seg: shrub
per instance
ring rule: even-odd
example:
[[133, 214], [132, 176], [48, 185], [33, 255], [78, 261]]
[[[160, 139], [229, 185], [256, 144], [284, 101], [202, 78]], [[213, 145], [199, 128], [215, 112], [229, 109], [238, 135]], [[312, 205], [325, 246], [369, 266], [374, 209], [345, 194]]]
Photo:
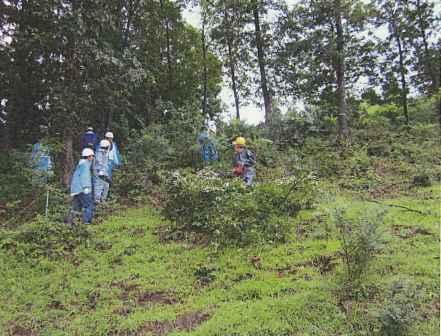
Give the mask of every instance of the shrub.
[[24, 257], [37, 258], [42, 256], [51, 258], [62, 257], [68, 255], [79, 245], [87, 241], [90, 235], [85, 225], [80, 225], [71, 227], [61, 224], [49, 221], [42, 217], [37, 217], [35, 221], [25, 225], [15, 232], [3, 232], [0, 238], [0, 248], [11, 252], [20, 257]]
[[421, 291], [412, 283], [407, 280], [397, 280], [392, 283], [386, 295], [386, 299], [380, 311], [379, 318], [381, 325], [381, 335], [390, 336], [396, 336], [405, 335], [408, 328], [416, 318], [417, 301], [421, 295]]
[[428, 187], [432, 185], [429, 175], [425, 174], [421, 174], [419, 175], [415, 175], [413, 178], [412, 184], [415, 186], [417, 186]]
[[382, 157], [386, 157], [390, 155], [390, 152], [391, 150], [389, 145], [382, 143], [378, 143], [380, 144], [373, 144], [367, 147], [367, 154], [370, 156]]
[[252, 188], [247, 188], [240, 179], [226, 179], [209, 169], [204, 169], [195, 175], [188, 172], [175, 172], [168, 177], [166, 184], [168, 200], [163, 211], [166, 217], [175, 222], [172, 231], [201, 234], [208, 237], [212, 242], [223, 244], [228, 242], [243, 245], [258, 241], [275, 242], [284, 241], [291, 229], [290, 218], [303, 208], [311, 207], [315, 196], [315, 181], [312, 176], [292, 177], [277, 180], [270, 183], [261, 183]]
[[333, 218], [338, 232], [338, 238], [340, 242], [342, 250], [342, 257], [345, 269], [345, 284], [344, 288], [347, 295], [352, 296], [360, 286], [362, 277], [368, 270], [370, 263], [381, 247], [381, 234], [379, 228], [383, 221], [385, 212], [378, 210], [371, 213], [366, 213], [356, 221], [349, 218], [342, 209], [337, 209], [334, 214]]

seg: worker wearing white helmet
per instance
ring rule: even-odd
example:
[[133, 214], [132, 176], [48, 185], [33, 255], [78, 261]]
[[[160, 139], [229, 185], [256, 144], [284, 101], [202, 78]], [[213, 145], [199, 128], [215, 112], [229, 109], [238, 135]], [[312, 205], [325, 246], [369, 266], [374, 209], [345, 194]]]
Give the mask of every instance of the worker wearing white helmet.
[[119, 150], [117, 145], [115, 141], [114, 140], [114, 134], [109, 131], [105, 133], [105, 140], [109, 141], [110, 145], [108, 153], [109, 163], [109, 173], [108, 175], [111, 182], [112, 176], [112, 172], [113, 168], [120, 166], [122, 162]]
[[94, 163], [94, 170], [93, 168], [94, 176], [94, 200], [96, 204], [100, 203], [106, 200], [109, 190], [110, 186], [109, 169], [110, 162], [109, 161], [109, 150], [111, 145], [109, 141], [104, 139], [99, 142], [99, 147], [96, 152], [96, 155]]
[[94, 151], [89, 148], [84, 148], [82, 151], [81, 158], [73, 174], [70, 191], [73, 198], [72, 203], [72, 207], [66, 220], [67, 224], [72, 224], [75, 216], [82, 212], [83, 223], [87, 224], [91, 224], [93, 218], [94, 204], [92, 192], [92, 178], [91, 169], [94, 158]]

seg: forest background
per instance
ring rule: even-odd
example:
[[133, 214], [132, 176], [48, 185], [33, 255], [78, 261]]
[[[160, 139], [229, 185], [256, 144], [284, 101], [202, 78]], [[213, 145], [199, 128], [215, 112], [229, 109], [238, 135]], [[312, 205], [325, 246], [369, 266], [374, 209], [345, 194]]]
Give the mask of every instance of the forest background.
[[[440, 4], [430, 0], [348, 0], [288, 2], [267, 0], [219, 1], [115, 0], [74, 1], [58, 0], [1, 0], [0, 5], [0, 253], [0, 300], [5, 308], [0, 318], [0, 331], [7, 335], [146, 335], [150, 334], [249, 335], [337, 334], [358, 335], [432, 335], [439, 331], [439, 207], [440, 197], [441, 53]], [[111, 129], [123, 155], [124, 165], [116, 171], [108, 204], [97, 209], [96, 225], [69, 228], [61, 223], [69, 208], [68, 184], [80, 151], [80, 138], [87, 126], [93, 126], [100, 136]], [[250, 189], [231, 177], [232, 140], [239, 135], [246, 137], [249, 148], [257, 154], [257, 185]], [[34, 185], [30, 163], [31, 144], [38, 139], [47, 144], [54, 159], [54, 174], [45, 185]], [[215, 138], [221, 159], [210, 167], [203, 167], [195, 138], [208, 123], [217, 125]], [[263, 121], [254, 126], [244, 122], [244, 110], [253, 104], [263, 111]], [[190, 26], [182, 15], [197, 7], [200, 13], [199, 27]], [[232, 93], [232, 102], [223, 102], [221, 93], [226, 86]], [[49, 212], [43, 214], [49, 192]]]

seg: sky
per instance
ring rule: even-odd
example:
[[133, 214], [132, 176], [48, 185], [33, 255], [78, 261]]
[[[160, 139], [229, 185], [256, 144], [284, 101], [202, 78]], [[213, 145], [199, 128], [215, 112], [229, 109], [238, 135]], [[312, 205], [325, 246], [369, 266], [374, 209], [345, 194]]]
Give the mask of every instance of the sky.
[[[263, 102], [260, 107], [254, 104], [249, 104], [251, 105], [241, 107], [241, 119], [251, 124], [255, 125], [260, 123], [264, 121], [264, 115]], [[223, 117], [227, 120], [233, 119], [235, 115], [235, 111], [232, 90], [228, 86], [226, 80], [220, 94], [221, 99], [227, 107], [227, 115]], [[200, 12], [198, 7], [193, 7], [195, 8], [185, 10], [183, 16], [186, 21], [190, 24], [200, 29]], [[439, 16], [441, 12], [441, 1], [435, 1], [435, 13]], [[285, 0], [289, 7], [290, 7], [299, 2], [299, 0]], [[303, 105], [300, 103], [298, 103], [297, 109], [302, 109]], [[281, 106], [281, 111], [285, 110], [288, 106]], [[365, 2], [369, 2], [371, 0], [364, 0]], [[382, 35], [381, 31], [379, 34]]]

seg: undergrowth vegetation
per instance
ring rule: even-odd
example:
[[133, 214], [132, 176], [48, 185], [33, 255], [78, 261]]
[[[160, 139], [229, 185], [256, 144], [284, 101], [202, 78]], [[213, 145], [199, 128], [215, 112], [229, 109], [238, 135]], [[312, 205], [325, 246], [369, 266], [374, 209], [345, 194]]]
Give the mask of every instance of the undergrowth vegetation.
[[[406, 129], [394, 122], [394, 109], [373, 109], [359, 112], [362, 128], [353, 130], [351, 143], [338, 147], [327, 120], [319, 127], [299, 117], [273, 125], [271, 131], [234, 122], [230, 125], [219, 123], [216, 139], [221, 159], [204, 169], [195, 142], [200, 121], [171, 116], [167, 125], [154, 125], [132, 134], [132, 141], [122, 146], [124, 166], [115, 172], [109, 202], [97, 208], [96, 225], [67, 227], [61, 222], [69, 207], [67, 190], [53, 177], [48, 185], [33, 185], [27, 154], [17, 152], [2, 154], [0, 176], [5, 183], [0, 183], [0, 303], [3, 308], [0, 317], [0, 329], [6, 335], [210, 335], [254, 336], [259, 335], [434, 335], [439, 329], [439, 220], [441, 147], [437, 146], [438, 130], [435, 125], [417, 123]], [[244, 135], [257, 158], [256, 184], [249, 188], [231, 174], [232, 139], [239, 134]], [[47, 189], [50, 195], [48, 214], [44, 216]]]
[[214, 244], [221, 245], [235, 244], [242, 245], [266, 242], [283, 242], [292, 231], [292, 218], [302, 209], [312, 208], [317, 190], [316, 182], [313, 176], [293, 176], [260, 183], [251, 188], [244, 185], [240, 179], [225, 179], [214, 171], [207, 169], [194, 174], [190, 172], [176, 172], [166, 178], [166, 202], [163, 214], [172, 221], [171, 234], [182, 233], [196, 233], [209, 238]]

